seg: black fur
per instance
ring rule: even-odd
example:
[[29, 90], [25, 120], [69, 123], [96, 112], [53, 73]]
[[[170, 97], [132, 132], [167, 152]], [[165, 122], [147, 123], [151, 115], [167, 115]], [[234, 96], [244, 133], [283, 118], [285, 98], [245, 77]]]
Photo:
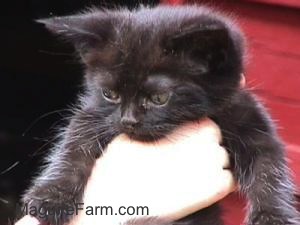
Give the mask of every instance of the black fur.
[[[47, 159], [47, 163], [42, 173], [35, 180], [24, 196], [23, 201], [31, 206], [39, 206], [43, 204], [45, 210], [82, 201], [82, 195], [96, 158], [100, 156], [103, 149], [117, 134], [126, 133], [134, 139], [142, 141], [151, 141], [165, 136], [176, 127], [188, 121], [196, 121], [203, 117], [210, 117], [219, 125], [222, 131], [224, 145], [230, 154], [234, 174], [240, 185], [240, 191], [249, 199], [247, 225], [270, 225], [299, 224], [293, 194], [293, 186], [290, 180], [282, 143], [278, 137], [272, 123], [264, 109], [246, 89], [238, 87], [243, 69], [244, 45], [243, 36], [231, 20], [205, 7], [189, 6], [170, 7], [165, 5], [154, 8], [141, 8], [135, 11], [123, 10], [108, 11], [102, 10], [94, 10], [73, 16], [53, 18], [40, 21], [50, 30], [74, 44], [86, 68], [85, 82], [86, 90], [85, 95], [80, 98], [80, 103], [63, 134], [61, 140]], [[175, 223], [213, 225], [222, 224], [219, 211], [215, 204]], [[56, 215], [46, 218], [53, 224], [62, 224], [70, 219], [65, 215]], [[103, 90], [113, 90], [119, 94], [120, 99], [107, 100], [102, 94]], [[150, 99], [158, 96], [162, 99], [161, 93], [170, 97], [165, 104], [157, 105]]]

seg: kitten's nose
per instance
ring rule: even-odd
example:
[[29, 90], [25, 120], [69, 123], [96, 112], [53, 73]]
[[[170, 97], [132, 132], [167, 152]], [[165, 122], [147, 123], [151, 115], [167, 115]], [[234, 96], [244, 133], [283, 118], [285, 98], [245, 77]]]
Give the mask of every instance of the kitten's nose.
[[130, 130], [134, 129], [134, 128], [138, 122], [137, 119], [131, 116], [123, 116], [121, 119], [121, 123], [123, 127]]

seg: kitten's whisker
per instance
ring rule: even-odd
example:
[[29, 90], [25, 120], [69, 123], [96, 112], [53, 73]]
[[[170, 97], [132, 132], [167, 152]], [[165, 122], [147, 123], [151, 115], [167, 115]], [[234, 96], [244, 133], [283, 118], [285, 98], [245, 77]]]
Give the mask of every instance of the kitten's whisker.
[[174, 138], [172, 138], [169, 136], [164, 137], [171, 143], [176, 143], [177, 140]]
[[[20, 162], [21, 161], [17, 161], [14, 163], [6, 169], [0, 172], [0, 176], [1, 175], [5, 174], [17, 166]], [[0, 200], [1, 202], [1, 197]]]
[[50, 144], [53, 144], [54, 145], [56, 140], [60, 137], [58, 136], [56, 136], [52, 138], [51, 139], [46, 141], [46, 143], [45, 143], [37, 149], [37, 150], [27, 156], [31, 157], [34, 157], [38, 155], [44, 148]]
[[59, 109], [61, 110], [57, 110], [46, 113], [40, 116], [31, 123], [25, 130], [22, 134], [22, 136], [24, 136], [37, 124], [40, 120], [45, 118], [51, 115], [62, 112], [69, 111], [71, 110], [67, 109]]

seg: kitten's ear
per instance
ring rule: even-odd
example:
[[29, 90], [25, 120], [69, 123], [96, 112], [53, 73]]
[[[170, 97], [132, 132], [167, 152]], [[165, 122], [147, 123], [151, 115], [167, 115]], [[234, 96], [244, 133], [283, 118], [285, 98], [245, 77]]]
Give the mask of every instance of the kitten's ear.
[[92, 13], [88, 14], [76, 15], [72, 16], [56, 17], [45, 19], [41, 19], [37, 20], [37, 22], [45, 25], [48, 30], [55, 34], [60, 36], [73, 44], [77, 50], [81, 53], [92, 47], [105, 45], [110, 37], [112, 29], [111, 24], [109, 20], [102, 17], [98, 13], [98, 15]]
[[219, 60], [223, 59], [224, 60], [226, 56], [226, 51], [228, 50], [231, 43], [231, 39], [228, 30], [224, 26], [220, 25], [208, 25], [204, 26], [192, 26], [184, 28], [176, 34], [170, 37], [168, 37], [165, 46], [167, 51], [171, 52], [175, 54], [182, 52], [187, 53], [191, 53], [195, 56], [199, 57], [202, 59], [212, 59], [216, 60], [216, 56]]

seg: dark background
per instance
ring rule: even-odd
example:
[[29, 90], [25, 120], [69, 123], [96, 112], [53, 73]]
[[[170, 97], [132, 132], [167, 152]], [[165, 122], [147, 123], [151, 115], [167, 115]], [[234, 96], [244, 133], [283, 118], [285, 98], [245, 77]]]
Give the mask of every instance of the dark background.
[[63, 126], [63, 118], [66, 114], [65, 109], [76, 100], [76, 96], [80, 89], [82, 77], [81, 69], [74, 56], [72, 47], [61, 42], [51, 35], [40, 25], [35, 23], [34, 19], [58, 15], [65, 15], [77, 12], [89, 6], [95, 5], [105, 7], [111, 7], [117, 5], [125, 5], [133, 7], [140, 3], [147, 4], [154, 4], [158, 2], [153, 0], [109, 1], [76, 0], [11, 0], [1, 1], [0, 8], [0, 148], [1, 152], [0, 163], [0, 225], [6, 225], [9, 219], [14, 220], [15, 205], [21, 194], [29, 183], [37, 167], [41, 163], [41, 159], [51, 146], [55, 132], [55, 128]]

